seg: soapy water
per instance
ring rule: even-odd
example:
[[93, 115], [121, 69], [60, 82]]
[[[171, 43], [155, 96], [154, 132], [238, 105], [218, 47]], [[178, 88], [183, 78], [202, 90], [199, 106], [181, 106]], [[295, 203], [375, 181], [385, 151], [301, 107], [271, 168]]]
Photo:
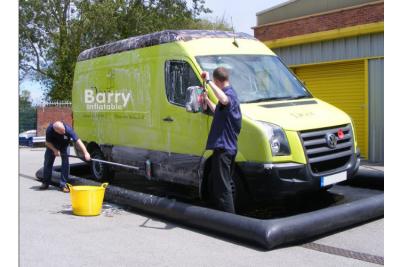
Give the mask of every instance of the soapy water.
[[[117, 205], [109, 203], [104, 202], [102, 208], [102, 210], [100, 216], [108, 217], [112, 217], [122, 215], [127, 212], [123, 208]], [[62, 214], [73, 215], [73, 210], [71, 205], [69, 204], [63, 204], [61, 210], [50, 211], [51, 214]]]
[[[254, 203], [248, 208], [238, 211], [239, 214], [249, 217], [261, 219], [270, 219], [286, 217], [312, 211], [343, 204], [360, 199], [383, 193], [379, 188], [358, 187], [351, 184], [358, 184], [357, 179], [364, 179], [360, 176], [352, 182], [347, 182], [346, 185], [335, 185], [330, 190], [311, 193], [301, 194], [280, 199], [273, 199], [267, 200], [261, 203]], [[163, 197], [198, 206], [207, 207], [211, 206], [205, 202], [199, 199], [197, 195], [197, 188], [170, 183], [169, 182], [148, 180], [144, 177], [128, 172], [117, 172], [111, 184], [111, 185], [160, 197]], [[85, 175], [79, 177], [90, 178], [90, 174], [86, 173]], [[109, 214], [114, 215], [113, 210]]]

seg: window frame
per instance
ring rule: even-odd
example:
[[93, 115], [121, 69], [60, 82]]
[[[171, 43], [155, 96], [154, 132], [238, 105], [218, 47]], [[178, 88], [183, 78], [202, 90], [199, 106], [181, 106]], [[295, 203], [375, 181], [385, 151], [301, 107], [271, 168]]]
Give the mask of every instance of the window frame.
[[176, 62], [186, 64], [188, 65], [197, 79], [199, 83], [200, 86], [201, 84], [201, 80], [200, 82], [199, 78], [196, 73], [195, 69], [187, 60], [181, 59], [166, 59], [164, 65], [164, 74], [165, 78], [164, 80], [165, 90], [165, 94], [168, 102], [174, 105], [185, 108], [185, 104], [177, 103], [169, 99], [168, 90], [168, 81], [170, 76], [168, 75], [171, 74], [167, 71], [168, 69], [168, 65], [172, 62]]

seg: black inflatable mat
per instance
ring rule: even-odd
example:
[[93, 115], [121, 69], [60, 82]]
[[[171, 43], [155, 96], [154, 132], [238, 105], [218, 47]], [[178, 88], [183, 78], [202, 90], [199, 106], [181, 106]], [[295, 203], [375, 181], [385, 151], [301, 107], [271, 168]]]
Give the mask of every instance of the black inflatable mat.
[[[127, 206], [148, 213], [182, 224], [213, 232], [234, 239], [252, 243], [267, 249], [293, 244], [320, 236], [383, 217], [384, 213], [384, 195], [382, 191], [359, 187], [355, 187], [351, 184], [334, 186], [331, 190], [346, 196], [329, 207], [279, 218], [263, 219], [251, 217], [227, 213], [212, 209], [182, 202], [172, 199], [139, 192], [112, 185], [108, 185], [105, 197], [106, 201]], [[96, 181], [70, 175], [71, 184], [99, 185]], [[74, 168], [76, 174], [86, 167], [81, 164], [71, 164], [71, 172]], [[52, 182], [57, 185], [61, 176], [58, 171], [53, 171]], [[37, 178], [43, 178], [43, 169], [39, 169], [36, 174]], [[60, 170], [56, 166], [54, 170]], [[383, 185], [383, 176], [381, 180]]]

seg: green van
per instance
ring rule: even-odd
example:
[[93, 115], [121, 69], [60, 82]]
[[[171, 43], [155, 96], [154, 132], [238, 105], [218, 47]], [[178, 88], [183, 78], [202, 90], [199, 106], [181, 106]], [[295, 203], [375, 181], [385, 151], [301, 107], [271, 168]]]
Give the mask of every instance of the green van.
[[[188, 106], [188, 92], [201, 92], [202, 81], [200, 75], [203, 70], [211, 72], [218, 66], [223, 66], [230, 71], [230, 80], [240, 100], [243, 118], [234, 175], [234, 188], [236, 202], [244, 198], [259, 201], [272, 196], [325, 189], [352, 176], [358, 170], [360, 159], [352, 122], [349, 116], [337, 108], [312, 96], [305, 87], [271, 50], [248, 34], [217, 31], [187, 30], [173, 31], [169, 30], [123, 40], [86, 50], [80, 54], [75, 69], [72, 100], [74, 127], [93, 157], [140, 168], [140, 173], [151, 179], [196, 187], [201, 198], [207, 198], [211, 151], [204, 150], [213, 116], [209, 112]], [[94, 178], [101, 180], [111, 179], [116, 169], [111, 166], [96, 162], [91, 164]], [[211, 100], [216, 101], [215, 95], [209, 95]]]

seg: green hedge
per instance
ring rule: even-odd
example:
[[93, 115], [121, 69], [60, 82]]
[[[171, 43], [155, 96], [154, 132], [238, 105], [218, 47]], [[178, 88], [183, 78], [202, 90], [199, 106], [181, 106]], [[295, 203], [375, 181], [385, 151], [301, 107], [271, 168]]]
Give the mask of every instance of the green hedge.
[[36, 129], [37, 120], [36, 113], [36, 109], [32, 107], [28, 107], [30, 108], [24, 108], [19, 110], [19, 131], [20, 133], [24, 131], [35, 129]]

